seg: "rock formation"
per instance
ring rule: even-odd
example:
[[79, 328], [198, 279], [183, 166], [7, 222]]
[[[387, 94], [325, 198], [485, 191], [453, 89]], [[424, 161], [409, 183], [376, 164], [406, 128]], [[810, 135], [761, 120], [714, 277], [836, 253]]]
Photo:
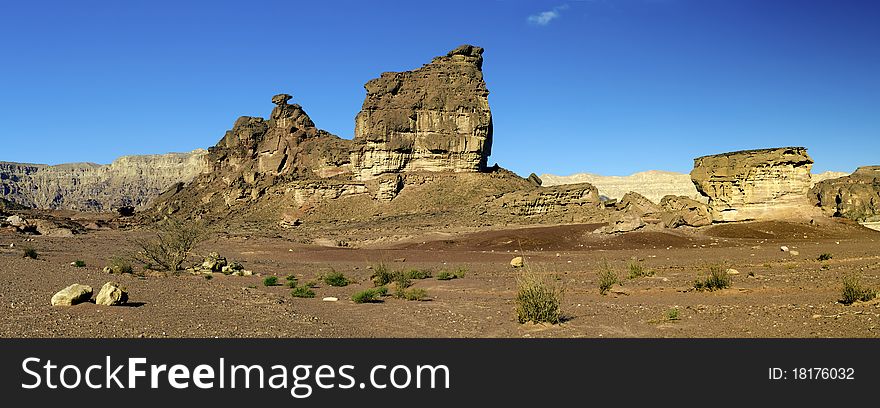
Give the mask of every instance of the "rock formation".
[[53, 295], [50, 302], [52, 306], [70, 306], [85, 302], [89, 300], [93, 293], [92, 287], [85, 285], [77, 284], [73, 284], [59, 291]]
[[699, 192], [707, 197], [713, 219], [717, 221], [735, 221], [753, 219], [784, 218], [801, 214], [809, 211], [810, 207], [807, 196], [810, 186], [810, 172], [813, 162], [803, 147], [778, 148], [742, 151], [701, 157], [697, 158], [691, 176], [694, 184]]
[[205, 150], [197, 150], [189, 153], [174, 153], [159, 155], [123, 156], [106, 166], [90, 163], [78, 163], [47, 166], [49, 165], [0, 162], [0, 195], [6, 200], [28, 207], [46, 209], [65, 209], [83, 211], [111, 211], [124, 205], [142, 209], [149, 205], [151, 200], [176, 182], [187, 182], [205, 169]]
[[685, 197], [669, 195], [663, 198], [660, 203], [660, 206], [664, 211], [661, 216], [662, 224], [668, 228], [676, 228], [680, 226], [687, 226], [698, 227], [711, 225], [713, 221], [709, 206], [695, 200]]
[[811, 189], [810, 194], [813, 201], [829, 215], [848, 218], [862, 223], [869, 224], [880, 222], [880, 166], [859, 167], [853, 174], [839, 178], [826, 180], [818, 183]]
[[530, 216], [555, 212], [560, 213], [580, 210], [581, 207], [598, 209], [602, 205], [596, 188], [587, 183], [569, 185], [537, 188], [531, 190], [512, 192], [503, 196], [501, 207], [507, 209], [511, 215], [524, 216]]
[[483, 48], [467, 45], [463, 45], [416, 70], [404, 72], [387, 72], [365, 84], [367, 95], [356, 121], [352, 161], [356, 177], [364, 180], [374, 178], [382, 174], [406, 171], [437, 171], [476, 172], [484, 170], [491, 151], [492, 131], [492, 120], [488, 102], [488, 90], [481, 74]]
[[604, 176], [586, 173], [580, 173], [568, 176], [561, 176], [546, 174], [540, 176], [544, 186], [550, 186], [566, 184], [589, 183], [598, 188], [600, 195], [612, 199], [622, 199], [628, 192], [635, 192], [656, 203], [660, 201], [666, 195], [684, 196], [695, 199], [704, 199], [696, 189], [688, 174], [652, 170], [625, 176]]

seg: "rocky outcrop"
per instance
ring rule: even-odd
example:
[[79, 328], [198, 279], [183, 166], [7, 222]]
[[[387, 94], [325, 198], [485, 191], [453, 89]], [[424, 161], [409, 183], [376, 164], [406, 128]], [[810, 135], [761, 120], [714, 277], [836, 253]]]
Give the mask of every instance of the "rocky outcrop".
[[502, 197], [501, 208], [507, 210], [510, 215], [525, 216], [553, 213], [563, 213], [571, 211], [576, 211], [582, 208], [589, 209], [599, 208], [602, 204], [599, 198], [598, 191], [595, 187], [587, 183], [579, 184], [538, 188], [526, 191], [519, 191], [506, 194]]
[[708, 198], [708, 203], [715, 221], [734, 221], [754, 219], [783, 218], [794, 216], [809, 211], [810, 207], [807, 196], [810, 186], [810, 172], [813, 161], [807, 154], [806, 149], [801, 147], [779, 148], [742, 151], [701, 157], [696, 159], [691, 178], [698, 191]]
[[853, 174], [839, 178], [826, 180], [818, 183], [810, 190], [811, 199], [829, 215], [848, 218], [867, 224], [880, 222], [880, 166], [867, 166], [858, 168]]
[[475, 172], [484, 170], [491, 150], [492, 134], [492, 120], [488, 102], [488, 90], [481, 74], [483, 48], [468, 45], [463, 45], [414, 71], [384, 73], [366, 84], [367, 95], [356, 121], [352, 163], [356, 177], [363, 180], [372, 179], [382, 174], [406, 171], [436, 171]]
[[566, 184], [589, 183], [595, 186], [599, 191], [600, 195], [612, 199], [622, 199], [628, 192], [635, 192], [656, 203], [660, 201], [666, 195], [684, 196], [700, 200], [701, 196], [694, 186], [689, 175], [680, 173], [652, 170], [625, 176], [605, 176], [587, 173], [580, 173], [568, 176], [561, 176], [546, 174], [540, 176], [544, 186], [550, 186]]
[[120, 207], [128, 206], [143, 209], [158, 195], [176, 182], [187, 182], [207, 168], [204, 159], [206, 151], [198, 150], [188, 153], [173, 153], [160, 155], [122, 156], [107, 166], [90, 163], [79, 163], [56, 165], [27, 164], [0, 162], [0, 195], [6, 200], [28, 207], [46, 209], [65, 209], [83, 211], [112, 211]]
[[711, 225], [713, 221], [709, 206], [700, 202], [686, 197], [669, 195], [663, 198], [660, 203], [660, 206], [663, 210], [661, 217], [662, 224], [667, 228], [676, 228], [682, 226], [700, 227], [704, 226]]

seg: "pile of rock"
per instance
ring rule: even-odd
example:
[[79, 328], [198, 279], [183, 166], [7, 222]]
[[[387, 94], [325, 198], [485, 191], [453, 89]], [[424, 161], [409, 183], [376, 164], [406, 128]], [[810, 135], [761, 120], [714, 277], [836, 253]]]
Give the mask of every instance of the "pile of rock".
[[[51, 305], [56, 306], [71, 306], [90, 301], [93, 294], [93, 290], [91, 286], [79, 284], [73, 284], [54, 294], [51, 299]], [[95, 303], [99, 305], [114, 306], [125, 304], [128, 300], [128, 291], [115, 282], [108, 282], [103, 285], [96, 298]]]
[[188, 270], [196, 274], [204, 274], [221, 273], [225, 275], [242, 276], [252, 276], [253, 272], [249, 270], [245, 270], [243, 266], [239, 263], [234, 261], [229, 261], [224, 257], [220, 256], [217, 252], [211, 252], [204, 260], [201, 264], [197, 264]]
[[27, 219], [19, 215], [12, 215], [5, 218], [5, 222], [0, 223], [4, 226], [8, 226], [12, 228], [17, 232], [41, 235], [52, 237], [72, 237], [74, 234], [74, 227], [62, 225], [54, 221], [46, 219]]
[[711, 225], [713, 218], [707, 205], [687, 197], [668, 195], [662, 198], [659, 205], [639, 194], [634, 192], [629, 192], [618, 202], [611, 207], [619, 212], [618, 218], [607, 226], [597, 229], [596, 233], [619, 233], [633, 231], [651, 225], [664, 228], [693, 227], [699, 227]]

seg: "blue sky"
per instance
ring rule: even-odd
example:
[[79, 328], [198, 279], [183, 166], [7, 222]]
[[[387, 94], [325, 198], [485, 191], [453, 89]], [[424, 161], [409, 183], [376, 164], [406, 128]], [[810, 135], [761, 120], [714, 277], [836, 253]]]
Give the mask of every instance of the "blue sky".
[[107, 163], [120, 155], [186, 151], [215, 144], [239, 115], [268, 116], [272, 94], [292, 93], [318, 126], [347, 139], [353, 136], [354, 119], [366, 95], [362, 85], [382, 72], [414, 69], [463, 42], [486, 47], [484, 69], [495, 126], [493, 153], [489, 161], [525, 175], [531, 172], [565, 174], [580, 172], [621, 175], [652, 169], [689, 172], [696, 156], [735, 150], [792, 145], [805, 145], [816, 162], [814, 171], [835, 170], [850, 171], [859, 165], [880, 164], [880, 2], [839, 0], [604, 0], [582, 1], [390, 1], [304, 2], [296, 1], [201, 2], [169, 1], [2, 2], [0, 17], [0, 160], [51, 164], [78, 161]]

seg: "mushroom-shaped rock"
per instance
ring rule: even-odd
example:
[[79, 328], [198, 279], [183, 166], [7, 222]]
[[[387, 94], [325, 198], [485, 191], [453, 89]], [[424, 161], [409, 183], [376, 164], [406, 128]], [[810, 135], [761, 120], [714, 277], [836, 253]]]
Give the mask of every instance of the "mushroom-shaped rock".
[[285, 105], [291, 98], [292, 100], [292, 95], [281, 93], [283, 94], [278, 94], [273, 96], [271, 102], [277, 105]]

